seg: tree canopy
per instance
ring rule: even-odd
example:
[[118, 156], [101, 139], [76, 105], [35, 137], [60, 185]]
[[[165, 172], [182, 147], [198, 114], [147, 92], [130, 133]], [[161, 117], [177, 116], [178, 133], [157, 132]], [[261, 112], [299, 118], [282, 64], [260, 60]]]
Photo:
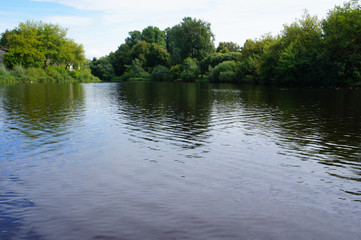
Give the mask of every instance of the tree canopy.
[[216, 50], [216, 51], [221, 53], [236, 52], [240, 52], [240, 47], [237, 43], [231, 42], [220, 42]]
[[166, 34], [167, 50], [171, 54], [172, 60], [176, 63], [181, 63], [185, 59], [189, 57], [194, 58], [200, 61], [207, 57], [210, 53], [214, 52], [214, 35], [211, 30], [211, 26], [210, 23], [197, 19], [193, 19], [189, 17], [185, 17], [181, 23], [172, 27], [166, 30]]
[[337, 79], [340, 84], [351, 84], [355, 82], [361, 81], [361, 6], [358, 0], [354, 0], [344, 3], [344, 6], [338, 6], [329, 12], [326, 18], [322, 22], [322, 26], [324, 34], [325, 45], [327, 49], [327, 57], [332, 66], [332, 77]]
[[57, 25], [31, 21], [28, 21], [24, 23], [20, 23], [18, 27], [10, 31], [6, 31], [2, 36], [1, 42], [5, 44], [9, 48], [9, 52], [5, 54], [4, 62], [10, 68], [16, 65], [21, 65], [25, 67], [46, 67], [50, 64], [60, 64], [80, 66], [85, 60], [84, 51], [83, 46], [76, 43], [73, 40], [66, 38], [67, 30]]

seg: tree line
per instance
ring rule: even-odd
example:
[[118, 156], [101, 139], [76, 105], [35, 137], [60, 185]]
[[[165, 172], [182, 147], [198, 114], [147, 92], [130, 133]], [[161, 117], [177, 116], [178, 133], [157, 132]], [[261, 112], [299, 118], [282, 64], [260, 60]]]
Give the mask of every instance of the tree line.
[[272, 85], [307, 86], [345, 86], [361, 84], [361, 6], [358, 0], [352, 0], [329, 11], [325, 19], [320, 20], [306, 12], [302, 17], [289, 25], [285, 25], [282, 31], [276, 37], [268, 34], [253, 40], [249, 39], [241, 46], [233, 42], [220, 42], [216, 48], [214, 42], [214, 35], [208, 22], [198, 19], [187, 17], [180, 23], [163, 31], [156, 27], [150, 26], [140, 31], [136, 30], [129, 32], [129, 35], [117, 50], [104, 57], [92, 59], [90, 66], [92, 73], [104, 81], [120, 80], [199, 81], [267, 84]]

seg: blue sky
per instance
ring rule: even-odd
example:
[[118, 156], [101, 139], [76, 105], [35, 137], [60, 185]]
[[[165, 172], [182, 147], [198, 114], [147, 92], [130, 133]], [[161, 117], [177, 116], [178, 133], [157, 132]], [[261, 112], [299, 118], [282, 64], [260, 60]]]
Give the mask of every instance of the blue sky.
[[341, 5], [344, 0], [300, 0], [296, 1], [284, 0], [187, 0], [176, 1], [170, 0], [155, 0], [151, 1], [137, 0], [128, 1], [104, 0], [0, 0], [0, 32], [16, 27], [18, 23], [30, 20], [39, 20], [60, 25], [68, 30], [68, 37], [73, 39], [77, 42], [83, 44], [88, 58], [99, 57], [106, 55], [111, 51], [115, 51], [119, 45], [123, 43], [129, 31], [142, 29], [150, 25], [165, 29], [181, 22], [182, 18], [188, 16], [202, 19], [211, 23], [212, 30], [216, 37], [216, 43], [223, 41], [232, 41], [242, 45], [246, 39], [255, 39], [266, 33], [277, 34], [282, 30], [284, 24], [289, 24], [301, 17], [306, 8], [312, 15], [316, 15], [321, 19], [325, 17], [328, 11], [336, 5]]

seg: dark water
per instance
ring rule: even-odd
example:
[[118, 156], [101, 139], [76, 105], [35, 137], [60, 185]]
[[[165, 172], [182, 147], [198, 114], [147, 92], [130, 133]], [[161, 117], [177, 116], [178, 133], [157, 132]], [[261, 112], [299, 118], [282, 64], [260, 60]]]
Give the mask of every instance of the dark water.
[[58, 84], [0, 85], [0, 239], [211, 239], [361, 239], [361, 90], [339, 89], [289, 89], [184, 83], [152, 83], [130, 82], [123, 84]]

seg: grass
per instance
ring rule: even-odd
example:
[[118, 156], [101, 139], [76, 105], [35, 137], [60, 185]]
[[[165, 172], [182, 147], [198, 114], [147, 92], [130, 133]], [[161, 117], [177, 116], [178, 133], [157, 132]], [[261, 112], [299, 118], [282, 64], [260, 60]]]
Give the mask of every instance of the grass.
[[36, 83], [75, 82], [100, 82], [99, 78], [93, 76], [89, 68], [86, 68], [78, 70], [74, 70], [70, 71], [65, 69], [65, 66], [50, 66], [45, 69], [41, 68], [24, 68], [21, 66], [16, 66], [11, 70], [7, 70], [4, 65], [0, 65], [0, 83]]

